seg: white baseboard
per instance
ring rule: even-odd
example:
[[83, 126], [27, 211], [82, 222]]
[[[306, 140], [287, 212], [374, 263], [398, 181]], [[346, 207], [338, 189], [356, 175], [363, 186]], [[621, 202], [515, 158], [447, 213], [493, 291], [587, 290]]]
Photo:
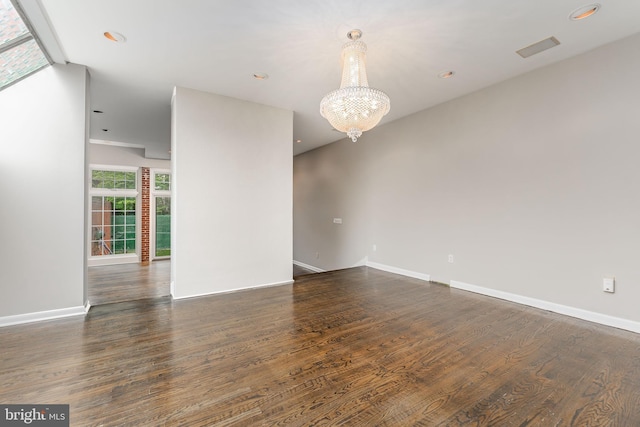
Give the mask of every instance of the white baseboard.
[[355, 264], [351, 266], [354, 267], [366, 266], [368, 262], [368, 256], [365, 256], [365, 257]]
[[430, 275], [428, 274], [416, 272], [395, 267], [373, 262], [367, 260], [366, 266], [376, 269], [409, 277], [418, 279], [426, 281], [430, 281]]
[[0, 317], [0, 327], [15, 325], [40, 321], [57, 319], [74, 316], [86, 315], [85, 306], [78, 306], [76, 307], [72, 307], [60, 309], [16, 315]]
[[581, 319], [638, 333], [640, 333], [640, 322], [633, 321], [577, 308], [528, 297], [483, 287], [452, 280], [449, 287], [468, 291], [513, 302], [545, 310]]
[[295, 260], [293, 260], [293, 264], [306, 269], [319, 273], [325, 272], [325, 270], [303, 263]]
[[260, 288], [290, 285], [294, 283], [294, 280], [286, 280], [288, 281], [277, 282], [245, 287], [229, 289], [227, 290], [208, 292], [207, 293], [195, 294], [183, 296], [178, 296], [172, 295], [173, 300], [178, 300], [194, 298], [223, 294], [231, 293], [248, 290], [256, 289]]

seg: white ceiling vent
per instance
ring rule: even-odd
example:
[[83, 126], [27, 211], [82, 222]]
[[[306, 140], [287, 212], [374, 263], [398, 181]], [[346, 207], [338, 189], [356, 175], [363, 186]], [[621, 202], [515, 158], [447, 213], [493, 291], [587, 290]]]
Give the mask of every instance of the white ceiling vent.
[[550, 37], [540, 41], [516, 51], [521, 57], [526, 58], [556, 46], [561, 43], [554, 37]]

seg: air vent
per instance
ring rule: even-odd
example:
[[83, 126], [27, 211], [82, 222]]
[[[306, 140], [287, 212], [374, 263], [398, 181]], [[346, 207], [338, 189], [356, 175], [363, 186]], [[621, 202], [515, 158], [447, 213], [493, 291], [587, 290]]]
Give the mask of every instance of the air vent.
[[531, 45], [516, 51], [522, 58], [527, 58], [531, 56], [556, 46], [561, 43], [554, 37], [549, 37], [549, 38], [542, 40]]

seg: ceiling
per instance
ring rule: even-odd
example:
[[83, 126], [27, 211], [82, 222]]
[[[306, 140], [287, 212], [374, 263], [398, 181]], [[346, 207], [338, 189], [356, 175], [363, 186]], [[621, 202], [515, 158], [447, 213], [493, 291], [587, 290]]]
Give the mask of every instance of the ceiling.
[[[105, 112], [92, 114], [90, 138], [147, 147], [149, 157], [168, 157], [170, 137], [170, 105], [173, 86], [182, 86], [294, 111], [293, 144], [294, 155], [346, 137], [333, 129], [319, 114], [319, 102], [326, 93], [339, 87], [341, 75], [340, 52], [349, 30], [359, 28], [368, 47], [367, 68], [370, 86], [383, 90], [391, 98], [391, 110], [381, 123], [387, 123], [435, 105], [639, 32], [640, 1], [600, 0], [600, 12], [579, 22], [568, 19], [571, 12], [592, 2], [588, 0], [260, 0], [20, 0], [36, 29], [55, 59], [88, 66], [91, 77], [91, 109]], [[514, 52], [553, 35], [562, 44], [525, 60]], [[127, 38], [125, 43], [112, 42], [102, 35], [106, 31], [119, 32]], [[438, 79], [439, 72], [455, 70], [453, 78]], [[253, 73], [268, 73], [267, 80], [256, 80]], [[366, 144], [366, 132], [357, 143]]]

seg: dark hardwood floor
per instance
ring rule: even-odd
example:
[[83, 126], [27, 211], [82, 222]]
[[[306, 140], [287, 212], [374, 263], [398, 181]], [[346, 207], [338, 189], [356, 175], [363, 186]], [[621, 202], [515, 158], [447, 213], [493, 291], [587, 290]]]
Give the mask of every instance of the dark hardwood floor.
[[306, 268], [293, 264], [293, 278], [296, 279], [302, 276], [311, 274], [315, 274], [315, 272]]
[[138, 263], [89, 267], [88, 272], [88, 293], [89, 301], [92, 306], [120, 302], [151, 298], [166, 296], [170, 295], [170, 260], [157, 260], [145, 266]]
[[640, 426], [640, 335], [364, 267], [299, 277], [295, 284], [175, 301], [165, 297], [92, 307], [87, 316], [0, 328], [0, 403], [70, 404], [71, 426], [311, 426], [332, 425], [377, 426]]
[[[89, 300], [92, 306], [150, 298], [161, 297], [170, 295], [170, 260], [158, 260], [145, 266], [138, 263], [89, 267], [88, 272], [88, 284]], [[301, 276], [316, 273], [313, 271], [293, 264], [293, 276], [295, 280]]]

